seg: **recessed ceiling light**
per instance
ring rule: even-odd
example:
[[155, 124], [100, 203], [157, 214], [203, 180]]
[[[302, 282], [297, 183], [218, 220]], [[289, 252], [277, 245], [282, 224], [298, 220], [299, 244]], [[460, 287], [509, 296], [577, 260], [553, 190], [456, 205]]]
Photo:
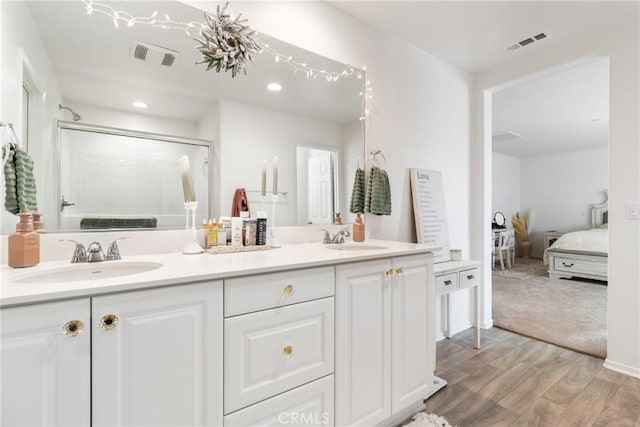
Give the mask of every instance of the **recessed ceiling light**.
[[137, 108], [147, 108], [148, 106], [145, 102], [139, 101], [136, 101], [132, 102], [132, 105]]
[[270, 83], [267, 85], [267, 89], [274, 92], [277, 92], [282, 90], [282, 86], [280, 84], [273, 82], [274, 83]]

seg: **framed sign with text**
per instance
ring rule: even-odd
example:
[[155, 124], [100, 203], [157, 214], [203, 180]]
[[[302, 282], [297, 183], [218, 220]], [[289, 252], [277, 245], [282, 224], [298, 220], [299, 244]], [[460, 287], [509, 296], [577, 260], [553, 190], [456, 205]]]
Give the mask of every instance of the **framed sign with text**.
[[418, 243], [436, 246], [442, 248], [434, 252], [434, 262], [442, 262], [450, 260], [449, 247], [449, 237], [442, 179], [442, 175], [440, 171], [410, 168], [410, 179], [415, 221], [417, 239]]

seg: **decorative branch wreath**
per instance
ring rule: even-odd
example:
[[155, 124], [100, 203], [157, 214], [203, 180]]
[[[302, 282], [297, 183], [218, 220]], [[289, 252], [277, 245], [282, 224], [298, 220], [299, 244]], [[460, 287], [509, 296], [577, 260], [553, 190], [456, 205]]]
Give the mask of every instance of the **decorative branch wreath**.
[[228, 1], [221, 10], [218, 4], [216, 16], [206, 13], [204, 14], [207, 22], [200, 31], [205, 40], [194, 39], [200, 43], [196, 48], [201, 52], [203, 59], [196, 64], [207, 64], [206, 72], [214, 67], [217, 72], [231, 70], [232, 78], [241, 71], [246, 75], [246, 65], [250, 62], [255, 65], [251, 55], [259, 51], [260, 47], [254, 38], [255, 31], [245, 24], [247, 20], [242, 18], [240, 13], [233, 21], [227, 11]]

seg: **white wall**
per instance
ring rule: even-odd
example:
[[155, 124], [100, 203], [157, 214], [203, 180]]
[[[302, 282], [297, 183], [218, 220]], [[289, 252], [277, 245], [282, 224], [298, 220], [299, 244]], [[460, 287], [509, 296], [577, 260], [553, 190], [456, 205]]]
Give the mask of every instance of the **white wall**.
[[521, 211], [535, 210], [533, 225], [531, 230], [532, 256], [541, 258], [543, 254], [543, 233], [548, 230], [557, 230], [565, 232], [591, 228], [591, 205], [604, 201], [603, 190], [608, 190], [608, 148], [601, 148], [574, 152], [525, 158], [521, 162]]
[[506, 225], [510, 227], [511, 216], [517, 212], [521, 211], [521, 159], [499, 153], [493, 152], [492, 157], [493, 166], [492, 171], [492, 216], [497, 212], [502, 212], [506, 219]]
[[[605, 366], [640, 378], [640, 265], [640, 221], [625, 218], [625, 203], [640, 201], [640, 108], [638, 95], [640, 91], [640, 30], [640, 5], [636, 4], [639, 10], [635, 16], [630, 16], [628, 24], [578, 35], [541, 46], [537, 55], [520, 56], [476, 74], [474, 93], [474, 126], [473, 201], [472, 229], [474, 237], [472, 255], [483, 260], [486, 267], [490, 264], [490, 244], [485, 225], [491, 220], [491, 92], [513, 84], [528, 76], [545, 74], [564, 67], [569, 63], [608, 55], [610, 59], [610, 128], [609, 151], [609, 228], [610, 236], [608, 302], [608, 354]], [[490, 269], [485, 268], [483, 296], [483, 322], [487, 325], [491, 324], [491, 280]]]

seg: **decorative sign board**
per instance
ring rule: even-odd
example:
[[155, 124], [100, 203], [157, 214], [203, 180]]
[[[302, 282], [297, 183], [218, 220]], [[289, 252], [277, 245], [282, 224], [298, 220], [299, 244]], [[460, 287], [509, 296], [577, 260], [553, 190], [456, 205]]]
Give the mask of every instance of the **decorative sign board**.
[[449, 239], [444, 196], [441, 172], [414, 168], [410, 168], [410, 178], [413, 204], [417, 238], [418, 243], [441, 247], [441, 249], [434, 252], [434, 262], [450, 261], [449, 246]]

